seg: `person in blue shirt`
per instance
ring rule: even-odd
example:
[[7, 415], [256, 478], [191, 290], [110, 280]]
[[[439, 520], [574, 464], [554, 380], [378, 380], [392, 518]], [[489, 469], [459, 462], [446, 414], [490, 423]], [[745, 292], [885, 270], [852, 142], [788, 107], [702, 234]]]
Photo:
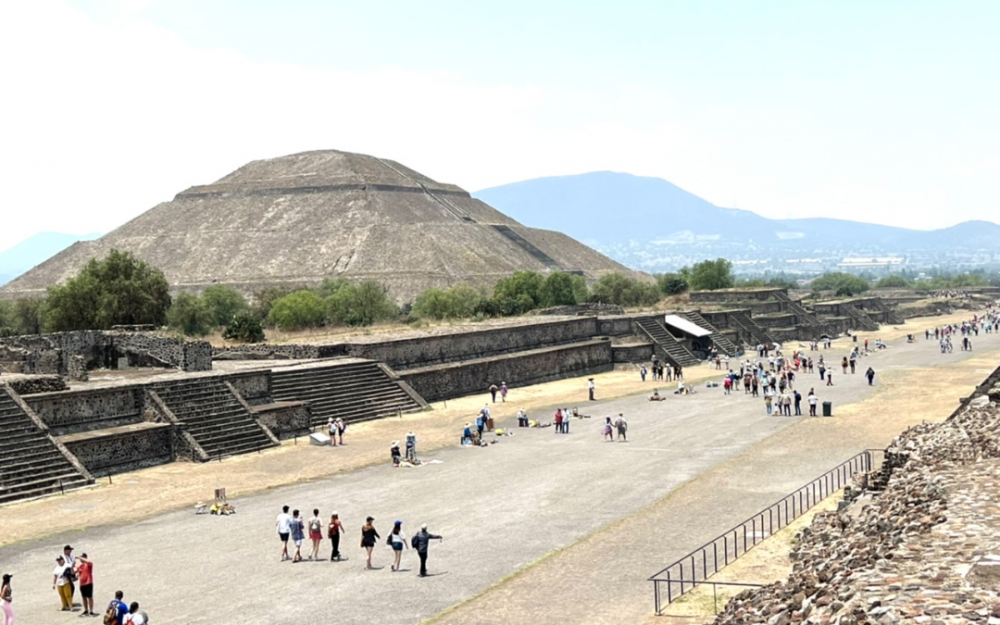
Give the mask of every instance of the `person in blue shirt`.
[[115, 599], [110, 602], [108, 609], [109, 611], [114, 607], [115, 618], [114, 625], [123, 625], [125, 616], [129, 614], [129, 607], [123, 602], [123, 591], [119, 590], [115, 592]]

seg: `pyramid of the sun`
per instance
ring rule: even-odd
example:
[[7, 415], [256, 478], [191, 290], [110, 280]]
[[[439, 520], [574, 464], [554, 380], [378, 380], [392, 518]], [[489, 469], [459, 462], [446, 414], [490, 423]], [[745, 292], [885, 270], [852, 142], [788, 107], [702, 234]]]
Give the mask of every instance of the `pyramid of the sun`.
[[163, 271], [174, 290], [196, 291], [212, 284], [226, 284], [248, 293], [267, 285], [313, 285], [328, 277], [379, 280], [398, 301], [409, 301], [423, 289], [465, 283], [489, 288], [500, 278], [518, 270], [577, 272], [592, 281], [612, 271], [647, 279], [562, 233], [525, 227], [454, 185], [438, 183], [395, 162], [375, 157], [329, 150], [304, 153], [252, 162], [210, 185], [191, 187], [95, 241], [79, 242], [0, 288], [2, 298], [34, 296], [76, 274], [89, 259], [106, 255], [112, 249], [130, 251]]

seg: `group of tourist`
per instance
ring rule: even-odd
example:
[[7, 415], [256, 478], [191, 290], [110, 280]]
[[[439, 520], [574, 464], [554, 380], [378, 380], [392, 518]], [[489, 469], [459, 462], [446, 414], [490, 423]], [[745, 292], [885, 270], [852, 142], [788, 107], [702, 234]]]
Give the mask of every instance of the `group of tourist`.
[[[287, 504], [278, 515], [275, 524], [277, 534], [282, 544], [281, 561], [291, 560], [294, 564], [305, 559], [312, 561], [321, 561], [319, 553], [323, 538], [323, 530], [325, 525], [326, 535], [331, 544], [331, 554], [328, 562], [338, 562], [345, 560], [340, 551], [341, 536], [345, 533], [344, 525], [336, 511], [332, 513], [329, 522], [322, 521], [318, 508], [313, 510], [313, 515], [306, 523], [298, 510], [293, 510], [290, 515]], [[393, 550], [393, 563], [391, 567], [392, 572], [400, 571], [402, 552], [411, 548], [417, 552], [420, 562], [420, 578], [428, 575], [426, 565], [430, 540], [442, 540], [441, 536], [429, 533], [426, 523], [408, 542], [404, 533], [402, 521], [396, 520], [385, 542]], [[374, 549], [381, 537], [374, 525], [375, 518], [368, 516], [362, 528], [360, 545], [366, 554], [365, 570], [373, 570], [372, 559]], [[307, 534], [312, 546], [307, 558], [302, 557], [301, 548]], [[294, 555], [289, 554], [289, 539], [293, 542], [295, 549]]]
[[640, 374], [642, 381], [646, 381], [647, 376], [652, 372], [652, 380], [669, 381], [675, 379], [679, 380], [683, 379], [683, 371], [681, 367], [665, 365], [661, 363], [655, 353], [651, 359], [650, 367], [648, 370], [645, 364], [641, 365], [640, 370]]
[[[405, 462], [412, 465], [420, 464], [416, 456], [417, 437], [411, 430], [405, 435]], [[400, 467], [404, 460], [400, 446], [400, 441], [394, 440], [390, 447], [390, 454], [392, 463], [394, 467]]]
[[501, 402], [505, 402], [509, 391], [506, 382], [502, 381], [499, 387], [495, 384], [490, 384], [489, 391], [491, 395], [492, 402], [496, 403], [498, 393], [501, 398]]
[[337, 419], [329, 418], [327, 422], [327, 430], [331, 446], [337, 446], [339, 441], [339, 445], [344, 446], [343, 437], [346, 430], [347, 426], [343, 419], [338, 417]]

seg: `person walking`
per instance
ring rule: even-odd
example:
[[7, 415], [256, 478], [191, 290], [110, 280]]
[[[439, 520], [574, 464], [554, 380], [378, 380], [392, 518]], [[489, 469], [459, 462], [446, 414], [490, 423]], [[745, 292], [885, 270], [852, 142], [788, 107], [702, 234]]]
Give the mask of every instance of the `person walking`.
[[123, 602], [123, 591], [119, 590], [115, 592], [115, 598], [111, 601], [106, 609], [105, 614], [104, 622], [109, 625], [123, 625], [125, 617], [129, 614], [129, 607]]
[[14, 625], [14, 614], [12, 604], [12, 589], [11, 584], [12, 578], [12, 574], [4, 574], [2, 578], [2, 583], [0, 583], [0, 604], [2, 604], [2, 609], [4, 617], [4, 625]]
[[865, 376], [867, 377], [869, 386], [872, 386], [875, 375], [875, 370], [871, 367], [869, 367], [866, 372]]
[[327, 535], [331, 542], [331, 562], [338, 562], [342, 559], [339, 549], [341, 534], [344, 530], [343, 526], [336, 511], [334, 511], [331, 516], [327, 531]]
[[826, 386], [833, 386], [832, 377], [832, 371], [828, 371], [826, 376], [827, 382]]
[[562, 409], [557, 408], [554, 417], [555, 433], [562, 433], [563, 416]]
[[615, 426], [617, 433], [618, 441], [627, 441], [627, 423], [622, 413], [620, 413], [615, 421]]
[[279, 539], [282, 543], [281, 561], [289, 560], [288, 547], [288, 542], [291, 530], [291, 525], [292, 517], [288, 512], [290, 507], [286, 505], [282, 507], [282, 512], [277, 515], [275, 526]]
[[500, 390], [501, 400], [505, 403], [507, 395], [509, 390], [504, 380], [501, 383]]
[[402, 530], [402, 521], [396, 520], [389, 536], [388, 542], [393, 550], [394, 556], [394, 563], [391, 567], [391, 571], [395, 572], [400, 570], [401, 557], [402, 551], [407, 547], [405, 535]]
[[489, 393], [490, 391], [492, 403], [496, 403], [496, 397], [499, 389], [496, 384], [491, 384], [489, 388]]
[[56, 565], [53, 570], [53, 579], [52, 588], [57, 591], [60, 601], [62, 611], [72, 611], [72, 591], [71, 587], [72, 571], [72, 567], [68, 566], [63, 556], [58, 556], [56, 560]]
[[308, 527], [309, 537], [313, 546], [308, 559], [319, 561], [319, 550], [322, 540], [322, 521], [319, 516], [319, 509], [313, 509], [313, 516], [309, 521]]
[[93, 588], [93, 564], [89, 559], [87, 554], [83, 553], [77, 560], [76, 567], [76, 572], [78, 577], [80, 593], [83, 605], [83, 615], [98, 616], [94, 611]]
[[773, 415], [773, 405], [772, 407], [773, 400], [772, 393], [769, 388], [765, 387], [764, 394], [764, 399], [766, 410], [767, 415]]
[[427, 570], [426, 565], [428, 554], [429, 542], [434, 539], [443, 540], [442, 536], [429, 533], [427, 529], [427, 523], [421, 525], [421, 530], [413, 536], [412, 545], [417, 551], [420, 562], [420, 568], [419, 577], [427, 577]]
[[809, 417], [817, 417], [816, 410], [818, 402], [818, 397], [814, 394], [814, 389], [810, 389], [807, 399], [809, 406]]
[[295, 553], [292, 559], [293, 564], [302, 560], [301, 551], [301, 546], [305, 536], [305, 529], [303, 521], [300, 515], [300, 510], [293, 510], [290, 526], [291, 538], [296, 547]]
[[132, 602], [129, 607], [129, 612], [122, 623], [129, 625], [146, 625], [148, 622], [148, 615], [144, 612], [140, 611], [140, 607], [138, 602]]
[[595, 383], [594, 378], [588, 378], [588, 389], [589, 401], [595, 401], [595, 391], [596, 387]]
[[368, 516], [362, 530], [362, 534], [361, 547], [365, 549], [367, 554], [366, 565], [367, 570], [373, 569], [371, 561], [373, 549], [380, 536], [373, 524], [374, 517]]
[[849, 365], [848, 360], [846, 356], [842, 358], [842, 374], [845, 375], [847, 374], [847, 370]]
[[613, 430], [612, 421], [610, 416], [606, 416], [606, 420], [604, 425], [602, 429], [603, 435], [603, 439], [606, 441], [613, 441]]
[[641, 381], [644, 382], [646, 381], [647, 373], [647, 369], [645, 365], [641, 365], [639, 373], [640, 373]]

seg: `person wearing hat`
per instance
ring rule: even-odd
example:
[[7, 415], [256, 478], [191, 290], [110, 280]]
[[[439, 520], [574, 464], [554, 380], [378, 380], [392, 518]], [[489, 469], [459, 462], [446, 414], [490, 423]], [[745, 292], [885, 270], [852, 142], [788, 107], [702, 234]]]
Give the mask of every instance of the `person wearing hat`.
[[407, 461], [412, 464], [416, 464], [416, 457], [415, 452], [417, 441], [416, 435], [411, 430], [406, 434], [405, 441], [405, 453]]
[[401, 453], [398, 440], [392, 442], [390, 449], [391, 459], [394, 467], [398, 467], [400, 465], [401, 457]]
[[2, 578], [2, 584], [0, 584], [0, 605], [1, 603], [4, 616], [4, 625], [14, 625], [14, 615], [12, 605], [12, 590], [11, 586], [12, 574], [4, 574]]
[[588, 385], [589, 401], [595, 401], [595, 390], [596, 386], [595, 383], [594, 378], [588, 378]]
[[365, 549], [367, 553], [366, 569], [370, 570], [373, 569], [371, 562], [372, 552], [377, 540], [381, 537], [373, 525], [374, 517], [368, 516], [362, 530], [362, 534], [361, 547]]
[[72, 588], [71, 584], [72, 572], [72, 567], [67, 564], [63, 556], [56, 557], [56, 565], [53, 570], [53, 582], [52, 589], [57, 590], [61, 603], [61, 607], [62, 611], [72, 611]]
[[389, 537], [388, 542], [392, 548], [394, 553], [394, 563], [391, 568], [392, 571], [399, 571], [400, 567], [402, 550], [407, 547], [405, 535], [402, 530], [402, 521], [396, 520]]
[[83, 553], [77, 560], [76, 565], [76, 572], [78, 576], [83, 607], [83, 614], [87, 615], [98, 616], [94, 611], [93, 590], [93, 564], [88, 558], [87, 554]]
[[432, 534], [428, 532], [426, 523], [421, 525], [421, 529], [412, 539], [413, 546], [417, 551], [420, 562], [420, 568], [419, 577], [427, 577], [427, 572], [426, 564], [428, 553], [429, 541], [433, 539], [443, 540], [442, 536]]

